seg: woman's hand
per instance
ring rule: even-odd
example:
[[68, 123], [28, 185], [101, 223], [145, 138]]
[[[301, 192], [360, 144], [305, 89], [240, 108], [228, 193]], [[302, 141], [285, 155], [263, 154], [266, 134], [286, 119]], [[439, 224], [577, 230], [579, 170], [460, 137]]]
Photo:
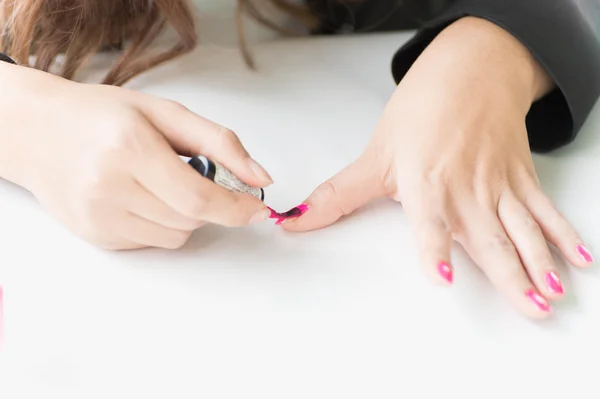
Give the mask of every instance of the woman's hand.
[[400, 84], [388, 105], [367, 149], [357, 161], [315, 190], [307, 200], [310, 210], [297, 220], [283, 225], [289, 231], [301, 231], [324, 227], [376, 197], [388, 196], [402, 203], [413, 227], [423, 267], [433, 280], [447, 284], [453, 281], [450, 253], [452, 238], [460, 243], [498, 289], [524, 314], [533, 318], [545, 317], [550, 311], [550, 302], [563, 296], [563, 287], [545, 239], [554, 244], [573, 265], [584, 267], [593, 261], [580, 238], [540, 189], [528, 142], [525, 119], [532, 102], [550, 90], [552, 82], [526, 49], [506, 32], [488, 22], [473, 18], [466, 18], [449, 27], [425, 51]]
[[1, 132], [0, 169], [2, 176], [29, 190], [61, 222], [76, 234], [99, 247], [116, 250], [149, 247], [177, 248], [183, 245], [194, 230], [208, 222], [228, 226], [239, 226], [267, 219], [270, 213], [265, 204], [251, 196], [231, 192], [204, 178], [178, 156], [203, 154], [224, 165], [246, 183], [258, 187], [263, 187], [271, 183], [270, 177], [248, 154], [234, 133], [193, 113], [176, 103], [116, 87], [78, 84], [38, 71], [9, 65], [0, 67], [0, 84], [3, 93], [0, 108]]

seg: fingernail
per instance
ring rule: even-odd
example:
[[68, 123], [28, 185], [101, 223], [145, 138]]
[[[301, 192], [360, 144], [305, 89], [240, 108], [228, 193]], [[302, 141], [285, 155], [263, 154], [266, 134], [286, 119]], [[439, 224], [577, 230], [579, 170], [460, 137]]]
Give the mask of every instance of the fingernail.
[[286, 218], [278, 224], [283, 224], [295, 221], [296, 220], [305, 213], [309, 210], [309, 206], [306, 204], [302, 204], [298, 206], [287, 212], [292, 214], [293, 212], [294, 216]]
[[272, 219], [276, 219], [276, 225], [281, 225], [282, 223], [285, 219], [282, 215], [278, 213], [274, 210], [270, 208], [269, 207], [270, 213], [269, 218]]
[[453, 283], [453, 271], [451, 267], [445, 262], [440, 262], [437, 267], [438, 269], [439, 274], [447, 281], [451, 284]]
[[300, 212], [300, 216], [304, 214], [305, 212], [309, 210], [309, 205], [307, 204], [302, 204], [297, 207], [296, 207]]
[[277, 219], [276, 225], [280, 225], [292, 222], [296, 220], [305, 213], [309, 210], [309, 205], [306, 204], [302, 204], [282, 214], [274, 214]]
[[594, 260], [591, 254], [588, 249], [584, 246], [583, 245], [579, 245], [577, 248], [577, 250], [580, 255], [583, 259], [585, 261], [588, 263], [590, 263], [594, 262]]
[[254, 214], [250, 220], [250, 224], [254, 224], [262, 222], [268, 219], [272, 212], [268, 209], [264, 209]]
[[559, 294], [564, 294], [564, 289], [561, 281], [557, 273], [553, 272], [548, 272], [545, 277], [546, 282], [548, 286], [554, 293]]
[[273, 180], [263, 167], [254, 160], [250, 158], [249, 161], [250, 167], [254, 174], [262, 180], [268, 183], [268, 184], [272, 184]]
[[530, 289], [531, 290], [526, 291], [525, 295], [541, 310], [545, 312], [550, 312], [551, 308], [550, 305], [547, 300], [534, 290]]

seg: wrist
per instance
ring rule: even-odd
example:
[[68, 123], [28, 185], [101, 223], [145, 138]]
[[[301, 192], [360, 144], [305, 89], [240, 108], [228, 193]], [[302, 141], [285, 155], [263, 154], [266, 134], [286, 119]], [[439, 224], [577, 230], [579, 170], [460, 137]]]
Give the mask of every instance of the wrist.
[[529, 97], [532, 103], [547, 94], [553, 89], [554, 83], [545, 69], [526, 46], [509, 32], [494, 23], [484, 19], [473, 17], [467, 17], [457, 21], [455, 28], [462, 30], [466, 33], [471, 35], [475, 44], [489, 46], [492, 64], [488, 64], [492, 69], [494, 65], [504, 68], [514, 74], [514, 80], [520, 84], [524, 94]]
[[491, 86], [515, 94], [524, 101], [524, 106], [529, 108], [531, 104], [551, 91], [554, 87], [554, 83], [546, 71], [533, 55], [520, 41], [507, 31], [492, 22], [476, 17], [464, 17], [450, 25], [436, 37], [420, 57], [428, 59], [428, 64], [437, 65], [438, 70], [443, 68], [452, 74], [462, 73], [468, 75], [471, 80], [478, 80], [487, 86]]
[[2, 92], [0, 99], [0, 177], [29, 190], [29, 177], [31, 161], [29, 154], [29, 150], [36, 140], [36, 134], [44, 134], [38, 129], [31, 129], [32, 126], [44, 126], [36, 112], [39, 107], [38, 100], [45, 87], [34, 85], [31, 75], [39, 72], [5, 62], [0, 62], [0, 85]]

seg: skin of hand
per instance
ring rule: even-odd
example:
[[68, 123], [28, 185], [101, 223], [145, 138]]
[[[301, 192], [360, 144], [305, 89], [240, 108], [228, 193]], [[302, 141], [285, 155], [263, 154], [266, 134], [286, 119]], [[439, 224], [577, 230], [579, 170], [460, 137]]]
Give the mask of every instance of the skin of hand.
[[49, 212], [76, 235], [103, 249], [120, 250], [154, 247], [175, 249], [185, 244], [193, 231], [208, 222], [230, 227], [246, 225], [268, 219], [270, 212], [264, 203], [250, 195], [231, 192], [204, 178], [179, 157], [202, 154], [225, 166], [247, 184], [262, 188], [273, 182], [268, 174], [248, 153], [233, 132], [195, 114], [178, 103], [113, 86], [80, 84], [32, 69], [7, 64], [0, 66], [0, 86], [3, 92], [0, 101], [0, 118], [2, 125], [0, 136], [0, 176], [30, 191]]
[[453, 272], [450, 257], [452, 239], [458, 241], [497, 288], [524, 315], [535, 319], [546, 318], [551, 312], [551, 302], [562, 298], [564, 290], [546, 241], [555, 245], [569, 262], [578, 267], [587, 267], [593, 261], [579, 236], [542, 191], [536, 174], [528, 141], [525, 119], [531, 104], [554, 88], [552, 81], [526, 48], [506, 31], [485, 20], [469, 17], [455, 22], [442, 32], [422, 54], [400, 84], [389, 102], [366, 150], [356, 161], [317, 188], [306, 201], [309, 211], [299, 218], [283, 225], [287, 231], [307, 231], [327, 226], [373, 199], [387, 196], [401, 203], [411, 223], [423, 268], [434, 281], [444, 284], [452, 284]]

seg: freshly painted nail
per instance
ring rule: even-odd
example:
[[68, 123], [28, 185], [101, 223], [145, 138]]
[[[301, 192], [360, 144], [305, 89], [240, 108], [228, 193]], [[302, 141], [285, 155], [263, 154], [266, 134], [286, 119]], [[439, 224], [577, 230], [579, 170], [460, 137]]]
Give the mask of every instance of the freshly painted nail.
[[298, 206], [287, 212], [286, 213], [286, 218], [278, 222], [277, 224], [284, 224], [292, 222], [296, 220], [305, 213], [309, 210], [309, 206], [306, 204], [302, 204]]
[[262, 180], [268, 183], [268, 184], [272, 184], [273, 180], [263, 167], [254, 160], [250, 158], [249, 161], [250, 167], [254, 174]]
[[307, 211], [309, 210], [309, 205], [307, 204], [302, 204], [297, 207], [297, 208], [300, 212], [300, 215], [302, 215]]
[[445, 262], [440, 262], [437, 267], [440, 275], [451, 284], [453, 283], [453, 271], [451, 267]]
[[558, 294], [564, 294], [564, 289], [561, 281], [557, 273], [553, 272], [548, 272], [545, 277], [546, 283], [550, 289], [551, 290], [555, 293]]
[[302, 204], [284, 213], [279, 213], [269, 207], [270, 213], [270, 219], [277, 219], [276, 225], [280, 225], [284, 223], [292, 221], [298, 218], [304, 214], [310, 207], [306, 204]]
[[268, 208], [270, 212], [269, 217], [271, 219], [276, 219], [276, 225], [280, 225], [285, 219], [281, 214], [277, 212], [273, 209], [269, 207]]
[[268, 209], [264, 209], [254, 214], [250, 220], [250, 224], [254, 224], [259, 223], [266, 220], [270, 217], [271, 213], [272, 212]]
[[550, 305], [547, 300], [538, 293], [532, 289], [529, 290], [524, 294], [541, 310], [545, 312], [550, 312], [551, 308]]
[[595, 261], [594, 260], [591, 254], [588, 249], [584, 246], [583, 245], [579, 245], [577, 248], [577, 250], [580, 255], [587, 263], [591, 263]]

